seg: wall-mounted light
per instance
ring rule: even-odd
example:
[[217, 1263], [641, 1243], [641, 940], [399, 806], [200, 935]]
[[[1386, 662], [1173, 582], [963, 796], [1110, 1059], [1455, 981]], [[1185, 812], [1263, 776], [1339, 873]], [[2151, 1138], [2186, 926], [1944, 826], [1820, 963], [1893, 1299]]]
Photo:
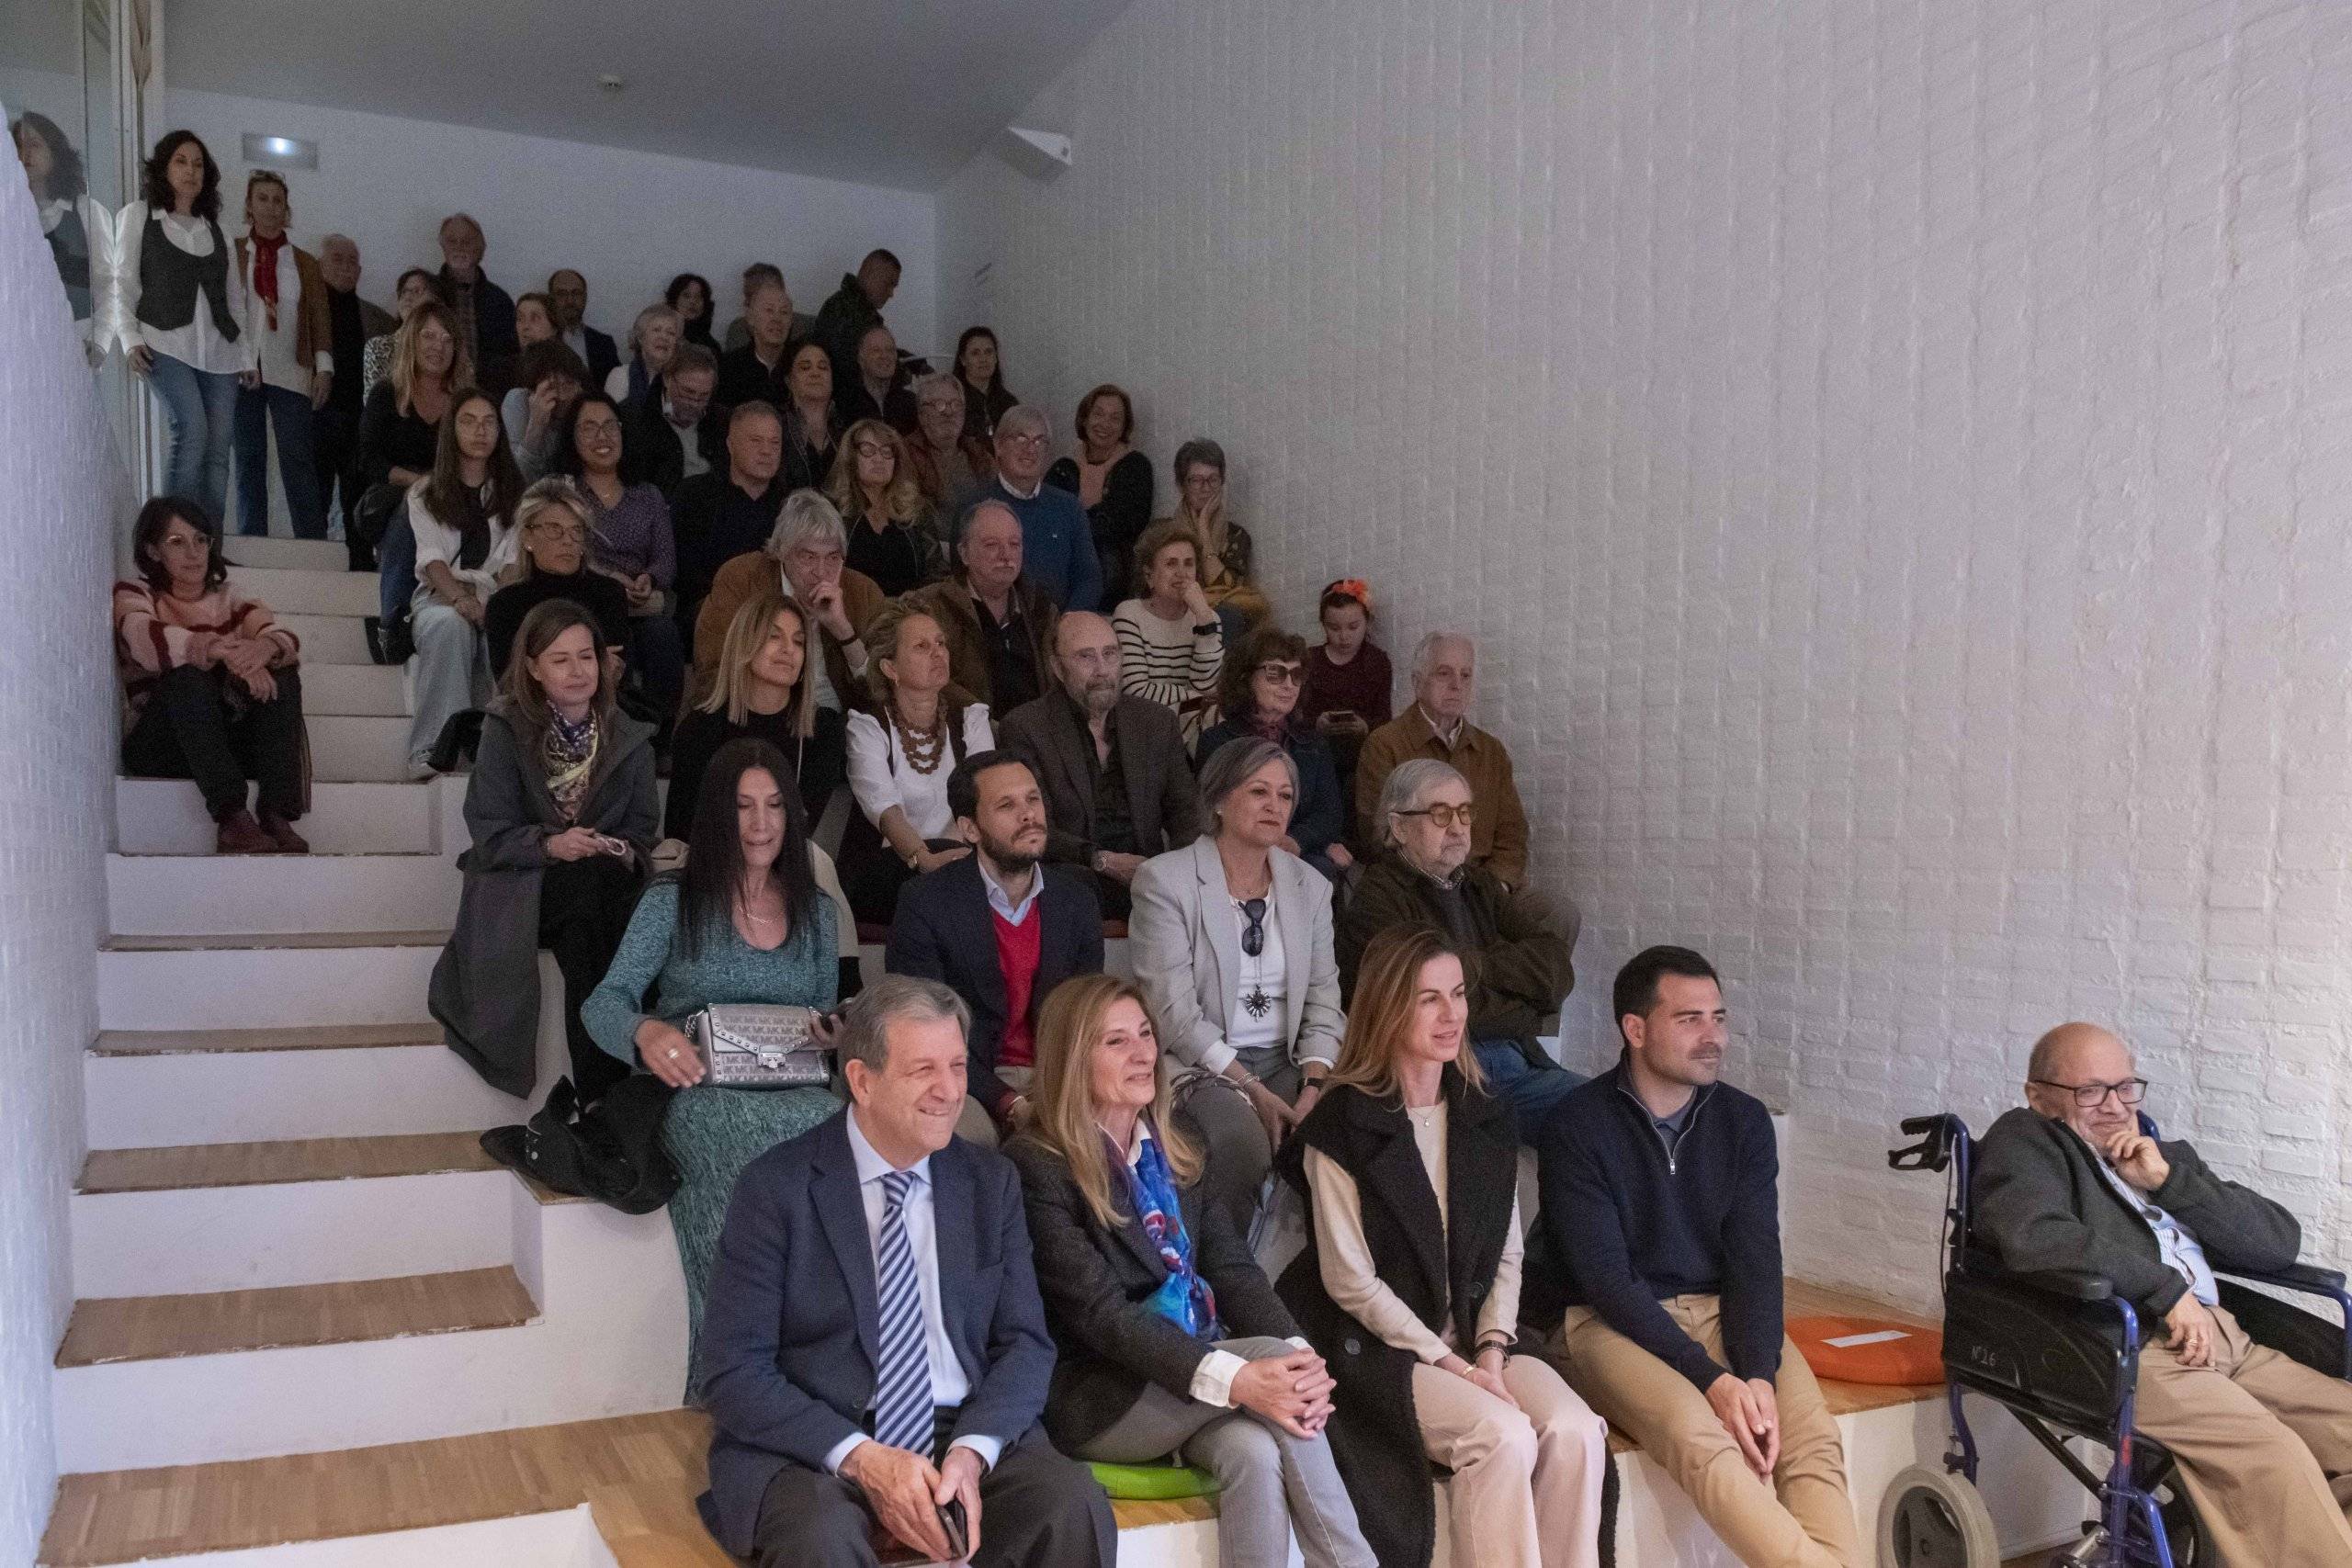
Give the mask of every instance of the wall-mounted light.
[[248, 132], [242, 137], [243, 158], [248, 167], [282, 169], [314, 170], [318, 167], [318, 152], [316, 142], [308, 140]]

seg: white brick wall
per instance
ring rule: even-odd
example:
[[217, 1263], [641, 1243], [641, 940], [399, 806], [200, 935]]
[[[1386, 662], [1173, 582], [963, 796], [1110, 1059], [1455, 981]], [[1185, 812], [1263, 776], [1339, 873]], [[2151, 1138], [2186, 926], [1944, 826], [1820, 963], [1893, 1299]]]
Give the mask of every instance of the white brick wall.
[[114, 565], [114, 532], [126, 494], [57, 277], [22, 180], [0, 177], [0, 1562], [30, 1562], [49, 1512], [56, 1467], [50, 1403], [51, 1362], [73, 1298], [65, 1199], [84, 1145], [80, 1058], [95, 1030], [95, 948], [104, 925], [103, 853], [109, 840], [114, 711], [106, 592]]
[[1933, 1193], [1883, 1168], [1897, 1117], [1943, 1106], [1983, 1122], [2013, 1099], [2031, 1036], [2070, 1015], [2117, 1021], [2139, 1043], [2165, 1122], [2297, 1209], [2319, 1255], [2346, 1260], [2346, 870], [2352, 789], [2352, 6], [2318, 0], [1140, 0], [1021, 120], [1076, 134], [1078, 166], [1040, 182], [985, 152], [940, 198], [944, 327], [990, 321], [1014, 389], [1055, 411], [1105, 377], [1131, 387], [1156, 460], [1196, 430], [1224, 440], [1277, 604], [1304, 626], [1318, 584], [1345, 571], [1375, 582], [1392, 653], [1440, 621], [1475, 627], [1484, 647], [1482, 716], [1516, 750], [1543, 881], [1589, 911], [1571, 1040], [1602, 1059], [1607, 978], [1642, 943], [1690, 942], [1735, 976], [1740, 1079], [1798, 1112], [1791, 1255], [1806, 1274], [1915, 1298], [1931, 1288]]

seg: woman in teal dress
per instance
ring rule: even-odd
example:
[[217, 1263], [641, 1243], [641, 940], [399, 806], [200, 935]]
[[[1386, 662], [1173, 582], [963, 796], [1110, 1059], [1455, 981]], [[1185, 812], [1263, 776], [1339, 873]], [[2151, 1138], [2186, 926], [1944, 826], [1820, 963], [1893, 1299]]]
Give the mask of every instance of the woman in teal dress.
[[[828, 1016], [836, 1005], [840, 982], [835, 904], [816, 886], [797, 783], [782, 753], [769, 742], [746, 738], [722, 746], [704, 774], [684, 871], [651, 883], [642, 897], [610, 968], [581, 1011], [598, 1045], [625, 1062], [639, 1062], [674, 1089], [663, 1139], [684, 1179], [669, 1207], [688, 1291], [690, 1358], [702, 1317], [705, 1290], [729, 1196], [742, 1168], [765, 1150], [816, 1125], [840, 1108], [829, 1089], [741, 1089], [703, 1084], [704, 1068], [683, 1026], [708, 1003], [803, 1005]], [[833, 1021], [820, 1016], [818, 1032], [830, 1043]]]

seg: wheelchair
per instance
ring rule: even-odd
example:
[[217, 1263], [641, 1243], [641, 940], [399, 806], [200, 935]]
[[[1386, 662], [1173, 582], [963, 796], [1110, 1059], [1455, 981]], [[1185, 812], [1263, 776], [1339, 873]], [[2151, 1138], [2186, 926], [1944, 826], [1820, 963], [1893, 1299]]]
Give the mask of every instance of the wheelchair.
[[[2057, 1559], [2060, 1568], [2212, 1568], [2215, 1560], [2168, 1451], [2134, 1428], [2133, 1400], [2143, 1330], [2132, 1303], [2115, 1294], [2108, 1280], [2085, 1271], [2008, 1271], [1973, 1240], [1971, 1182], [1973, 1140], [1960, 1116], [1941, 1114], [1903, 1121], [1902, 1133], [1920, 1141], [1887, 1154], [1892, 1168], [1947, 1173], [1943, 1345], [1951, 1438], [1942, 1471], [1917, 1465], [1900, 1474], [1884, 1496], [1879, 1529], [1881, 1568], [1998, 1568], [2001, 1559], [1990, 1514], [1977, 1490], [1978, 1456], [1962, 1402], [1972, 1390], [2004, 1405], [2033, 1438], [2098, 1500], [2081, 1542]], [[2278, 1274], [2235, 1273], [2219, 1283], [2222, 1301], [2254, 1339], [2333, 1377], [2352, 1376], [2352, 1302], [2342, 1272], [2299, 1265]], [[2257, 1285], [2334, 1301], [2345, 1321], [2338, 1324], [2253, 1287]], [[2065, 1445], [2069, 1436], [2103, 1445], [2113, 1457], [2103, 1475]], [[2142, 1132], [2155, 1137], [2156, 1125], [2143, 1114]]]

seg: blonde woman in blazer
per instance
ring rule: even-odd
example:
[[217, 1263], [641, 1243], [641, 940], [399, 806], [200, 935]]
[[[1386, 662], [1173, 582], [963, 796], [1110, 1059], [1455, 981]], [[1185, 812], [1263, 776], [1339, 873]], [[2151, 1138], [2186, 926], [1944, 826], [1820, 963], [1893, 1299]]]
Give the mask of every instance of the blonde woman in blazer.
[[1137, 975], [1159, 1023], [1162, 1043], [1181, 1068], [1180, 1095], [1208, 1144], [1207, 1198], [1223, 1205], [1245, 1235], [1275, 1146], [1320, 1097], [1322, 1080], [1337, 1058], [1344, 1028], [1334, 942], [1330, 884], [1306, 862], [1281, 848], [1299, 791], [1295, 765], [1278, 743], [1254, 738], [1231, 741], [1208, 759], [1199, 781], [1205, 832], [1193, 845], [1148, 860], [1135, 876], [1130, 930]]

